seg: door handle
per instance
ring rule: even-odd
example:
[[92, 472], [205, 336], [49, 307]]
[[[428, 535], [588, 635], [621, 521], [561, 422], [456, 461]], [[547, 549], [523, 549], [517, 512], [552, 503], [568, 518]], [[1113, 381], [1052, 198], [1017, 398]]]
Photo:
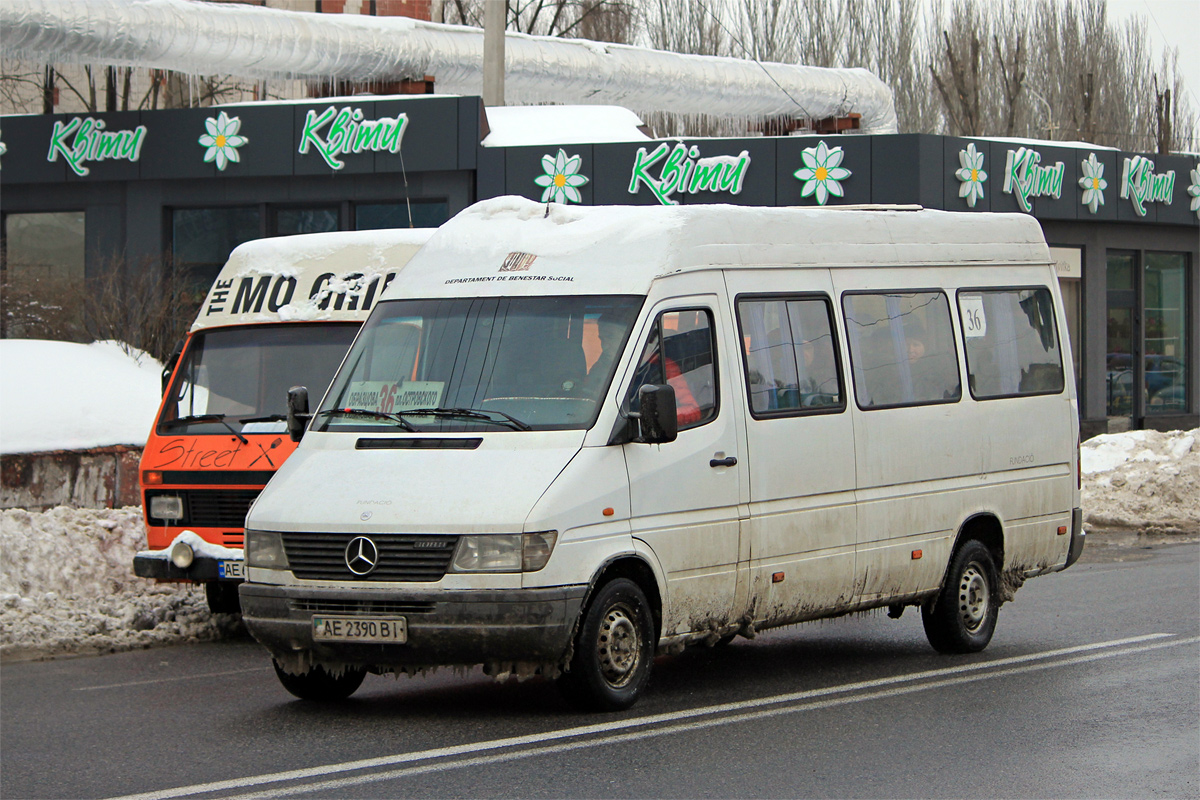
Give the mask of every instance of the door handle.
[[737, 465], [737, 458], [733, 456], [718, 459], [716, 458], [710, 459], [710, 467], [716, 468], [719, 467], [731, 467]]

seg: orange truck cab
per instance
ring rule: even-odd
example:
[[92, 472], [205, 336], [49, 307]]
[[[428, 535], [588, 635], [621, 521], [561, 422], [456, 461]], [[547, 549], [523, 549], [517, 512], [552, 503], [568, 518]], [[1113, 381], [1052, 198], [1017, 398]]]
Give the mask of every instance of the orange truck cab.
[[140, 476], [148, 549], [134, 555], [134, 574], [161, 581], [203, 583], [211, 611], [221, 613], [238, 611], [237, 585], [243, 580], [243, 524], [250, 505], [296, 445], [287, 434], [287, 392], [291, 386], [306, 386], [318, 396], [323, 394], [368, 313], [392, 280], [432, 233], [432, 229], [401, 229], [301, 235], [251, 241], [235, 249], [213, 284], [188, 335], [164, 369], [164, 397], [141, 458]]

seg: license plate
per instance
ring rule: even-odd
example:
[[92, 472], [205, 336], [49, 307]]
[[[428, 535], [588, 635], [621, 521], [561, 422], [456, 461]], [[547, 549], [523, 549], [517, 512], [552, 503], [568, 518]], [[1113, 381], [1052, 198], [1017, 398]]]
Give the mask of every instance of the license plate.
[[364, 617], [314, 616], [312, 620], [313, 628], [313, 640], [321, 641], [405, 643], [407, 638], [406, 617]]
[[245, 579], [245, 571], [244, 562], [239, 560], [230, 560], [228, 561], [220, 561], [218, 564], [219, 577], [223, 579]]

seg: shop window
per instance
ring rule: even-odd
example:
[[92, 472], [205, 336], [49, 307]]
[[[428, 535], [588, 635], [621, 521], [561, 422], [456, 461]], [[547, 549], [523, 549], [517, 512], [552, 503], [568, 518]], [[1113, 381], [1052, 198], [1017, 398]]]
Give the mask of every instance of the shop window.
[[965, 346], [970, 391], [976, 399], [1061, 393], [1065, 385], [1052, 298], [1047, 288], [1005, 290], [963, 291], [958, 294], [960, 320]]
[[185, 270], [198, 286], [208, 287], [216, 277], [232, 250], [241, 243], [261, 237], [260, 211], [257, 206], [220, 208], [178, 209], [171, 210], [172, 248], [173, 261], [177, 269]]
[[961, 398], [961, 384], [947, 297], [939, 291], [887, 294], [846, 294], [843, 299], [857, 402], [863, 409], [952, 402]]
[[1179, 253], [1147, 253], [1144, 282], [1145, 329], [1144, 334], [1144, 401], [1146, 415], [1180, 413], [1187, 411], [1186, 390], [1189, 378], [1187, 344], [1188, 314], [1185, 254]]
[[339, 212], [336, 206], [327, 207], [279, 208], [274, 210], [275, 222], [272, 235], [280, 236], [337, 231], [339, 227]]
[[393, 228], [425, 228], [438, 227], [449, 219], [448, 204], [444, 201], [413, 201], [406, 202], [379, 204], [360, 204], [355, 207], [355, 229], [360, 230], [371, 230]]
[[844, 408], [837, 366], [837, 353], [832, 334], [830, 307], [825, 300], [814, 298], [804, 299], [770, 298], [738, 300], [738, 317], [745, 360], [747, 385], [752, 413], [756, 417], [836, 410]]
[[81, 211], [7, 214], [4, 219], [5, 256], [10, 280], [18, 279], [81, 282], [85, 274], [85, 213]]

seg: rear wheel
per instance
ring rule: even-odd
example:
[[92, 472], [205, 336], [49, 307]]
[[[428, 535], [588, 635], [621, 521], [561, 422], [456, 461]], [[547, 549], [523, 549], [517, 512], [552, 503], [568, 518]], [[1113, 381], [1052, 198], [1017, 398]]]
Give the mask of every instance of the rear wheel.
[[954, 554], [944, 586], [935, 600], [922, 606], [922, 619], [928, 640], [937, 651], [945, 653], [968, 653], [982, 651], [992, 638], [997, 620], [999, 605], [997, 573], [990, 550], [978, 540], [966, 540]]
[[654, 652], [654, 625], [649, 604], [643, 591], [631, 580], [619, 578], [602, 586], [590, 604], [579, 630], [569, 670], [559, 678], [559, 685], [567, 699], [577, 706], [590, 710], [611, 711], [626, 709], [633, 705], [649, 678]]
[[239, 583], [230, 581], [210, 581], [205, 583], [205, 591], [207, 603], [212, 613], [220, 613], [224, 614], [241, 613], [238, 590]]
[[346, 668], [341, 674], [334, 676], [323, 667], [318, 665], [301, 674], [294, 674], [284, 671], [277, 662], [272, 661], [279, 681], [289, 692], [301, 699], [317, 701], [336, 701], [346, 699], [357, 690], [365, 678], [366, 670], [361, 668]]

